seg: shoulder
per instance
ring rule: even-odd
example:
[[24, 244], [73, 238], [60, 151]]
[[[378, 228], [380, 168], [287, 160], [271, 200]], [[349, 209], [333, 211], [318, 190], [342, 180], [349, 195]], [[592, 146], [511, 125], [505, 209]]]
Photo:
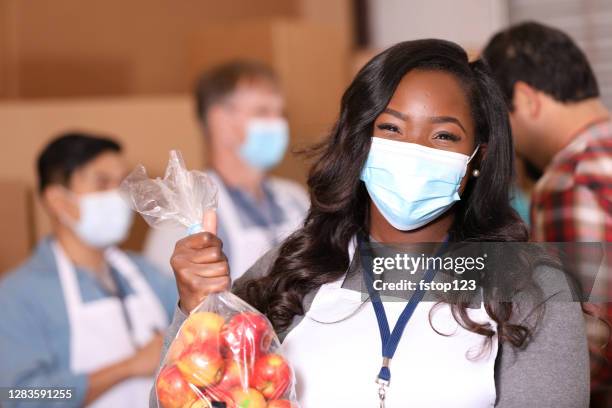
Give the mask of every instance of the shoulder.
[[35, 282], [37, 277], [46, 272], [40, 269], [42, 268], [37, 268], [35, 263], [33, 263], [31, 259], [29, 259], [19, 266], [5, 273], [0, 279], [0, 298], [3, 298], [12, 294], [20, 293]]
[[544, 241], [598, 241], [605, 240], [603, 234], [612, 221], [609, 214], [612, 207], [612, 134], [599, 134], [589, 131], [581, 136], [557, 156], [536, 185], [531, 198], [532, 239]]
[[20, 291], [20, 289], [35, 288], [49, 280], [58, 280], [57, 268], [54, 256], [51, 247], [50, 238], [43, 238], [36, 246], [28, 258], [23, 261], [20, 265], [4, 273], [0, 278], [0, 291], [12, 292], [16, 291]]
[[550, 299], [566, 301], [572, 301], [572, 289], [568, 282], [568, 276], [566, 272], [556, 266], [541, 264], [534, 268], [533, 275], [535, 283], [540, 288], [545, 299]]
[[123, 251], [124, 253], [129, 259], [137, 268], [141, 274], [145, 276], [148, 280], [154, 279], [158, 280], [161, 279], [170, 278], [162, 273], [155, 265], [142, 255], [134, 251]]
[[172, 275], [164, 273], [158, 269], [155, 265], [139, 254], [132, 252], [126, 252], [126, 254], [136, 267], [142, 276], [161, 302], [170, 318], [178, 300], [177, 295], [176, 283]]
[[268, 184], [273, 191], [282, 193], [284, 195], [292, 197], [297, 199], [303, 202], [305, 201], [309, 201], [308, 195], [306, 191], [303, 186], [294, 181], [288, 179], [277, 177], [272, 176], [267, 179]]
[[0, 279], [0, 307], [5, 318], [8, 318], [9, 313], [18, 315], [27, 310], [42, 310], [47, 307], [50, 299], [56, 299], [61, 297], [61, 286], [55, 265], [50, 263], [43, 263], [34, 255], [27, 260], [21, 265], [14, 269], [5, 273]]
[[250, 281], [258, 279], [267, 276], [279, 255], [280, 245], [272, 248], [262, 256], [238, 279], [232, 284], [232, 291], [237, 293], [241, 292], [245, 285]]
[[292, 180], [286, 178], [274, 176], [269, 176], [266, 180], [269, 185], [275, 188], [279, 189], [283, 189], [289, 191], [294, 191], [296, 192], [305, 193], [305, 189], [298, 183]]
[[[612, 184], [612, 134], [604, 138], [594, 138], [588, 141], [582, 153], [580, 153], [576, 159], [576, 166], [574, 178], [576, 185], [585, 187], [591, 190], [596, 190], [606, 194], [612, 196], [612, 192], [609, 187]], [[601, 189], [602, 185], [608, 187]]]
[[131, 250], [121, 250], [129, 259], [132, 262], [140, 269], [149, 271], [152, 270], [157, 270], [150, 261], [138, 252]]
[[[279, 255], [280, 245], [273, 248], [266, 253], [248, 270], [239, 279], [235, 281], [232, 287], [232, 292], [244, 300], [248, 302], [247, 287], [249, 283], [265, 277], [269, 274], [273, 266]], [[281, 342], [283, 342], [287, 335], [300, 323], [304, 316], [303, 314], [295, 314], [289, 326], [285, 329], [281, 331], [276, 331]], [[319, 287], [305, 294], [301, 300], [304, 313], [309, 310], [315, 297], [318, 292]]]
[[590, 187], [604, 180], [608, 182], [612, 181], [612, 127], [608, 125], [595, 127], [579, 136], [555, 157], [553, 161], [537, 184], [535, 190], [536, 195], [566, 191], [579, 187]]
[[538, 300], [522, 298], [512, 303], [515, 307], [513, 311], [512, 323], [530, 326], [532, 330], [527, 343], [522, 348], [517, 348], [506, 342], [501, 344], [496, 364], [496, 373], [495, 377], [498, 394], [497, 407], [542, 406], [587, 407], [589, 391], [589, 359], [584, 320], [580, 303], [572, 299], [570, 287], [562, 270], [548, 266], [539, 266], [534, 269], [534, 280], [544, 295]]
[[544, 264], [535, 267], [531, 273], [531, 277], [533, 284], [531, 289], [524, 289], [516, 293], [512, 298], [513, 308], [513, 319], [518, 323], [530, 323], [536, 326], [538, 317], [541, 318], [548, 305], [554, 303], [570, 303], [574, 302], [574, 293], [570, 283], [571, 281], [567, 273], [557, 267]]

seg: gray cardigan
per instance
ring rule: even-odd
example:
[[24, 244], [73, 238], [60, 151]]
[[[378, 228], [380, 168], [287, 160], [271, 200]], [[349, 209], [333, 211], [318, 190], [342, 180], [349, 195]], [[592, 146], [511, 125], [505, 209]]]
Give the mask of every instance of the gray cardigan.
[[[545, 306], [543, 316], [527, 346], [519, 350], [506, 343], [500, 343], [495, 366], [495, 379], [497, 398], [495, 406], [499, 408], [586, 408], [589, 404], [589, 359], [584, 320], [580, 304], [572, 301], [567, 284], [561, 272], [549, 267], [540, 267], [536, 270], [535, 279], [544, 292]], [[273, 249], [263, 256], [239, 279], [234, 283], [234, 289], [253, 279], [267, 274], [277, 256], [277, 250]], [[186, 316], [177, 308], [172, 322], [165, 339], [162, 360], [171, 342], [175, 337]], [[360, 290], [359, 274], [349, 272], [353, 268], [359, 268], [358, 262], [352, 262], [342, 287], [350, 289]], [[537, 305], [521, 302], [515, 318], [517, 323], [533, 316], [533, 311]], [[296, 316], [290, 327], [282, 333], [278, 333], [281, 341], [299, 322], [304, 316]], [[304, 297], [304, 310], [308, 310], [317, 292], [313, 291]], [[157, 408], [154, 390], [151, 395], [150, 407]]]

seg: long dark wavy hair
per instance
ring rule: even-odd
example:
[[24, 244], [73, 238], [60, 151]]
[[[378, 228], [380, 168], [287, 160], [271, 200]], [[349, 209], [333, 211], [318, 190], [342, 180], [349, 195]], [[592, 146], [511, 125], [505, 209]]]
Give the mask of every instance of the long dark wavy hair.
[[[249, 282], [239, 289], [239, 295], [268, 316], [277, 331], [281, 332], [289, 327], [294, 316], [304, 314], [303, 298], [309, 292], [344, 275], [349, 265], [348, 243], [358, 232], [368, 236], [370, 198], [359, 176], [368, 155], [375, 120], [387, 106], [401, 79], [412, 69], [444, 71], [454, 75], [464, 89], [470, 104], [476, 131], [475, 144], [487, 144], [486, 155], [477, 163], [481, 177], [469, 181], [460, 201], [454, 205], [454, 223], [449, 232], [450, 242], [478, 241], [483, 242], [524, 242], [528, 240], [527, 228], [509, 204], [510, 190], [514, 174], [514, 156], [506, 105], [502, 94], [481, 59], [470, 63], [466, 52], [456, 44], [441, 40], [428, 39], [399, 43], [376, 56], [360, 70], [342, 97], [339, 117], [329, 136], [313, 149], [317, 158], [309, 172], [308, 183], [311, 201], [311, 207], [302, 227], [285, 240], [271, 269], [266, 276]], [[530, 333], [529, 327], [510, 323], [513, 310], [512, 303], [491, 301], [485, 303], [486, 311], [497, 324], [497, 333], [501, 341], [508, 341], [516, 346], [523, 346]], [[491, 339], [496, 332], [490, 325], [475, 323], [467, 314], [467, 303], [452, 303], [453, 316], [462, 326]]]

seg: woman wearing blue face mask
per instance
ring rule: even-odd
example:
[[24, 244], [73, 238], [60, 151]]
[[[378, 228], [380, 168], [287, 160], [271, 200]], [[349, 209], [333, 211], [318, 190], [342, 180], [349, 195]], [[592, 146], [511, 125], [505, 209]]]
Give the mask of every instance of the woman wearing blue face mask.
[[[312, 204], [304, 226], [260, 260], [234, 286], [233, 291], [267, 315], [282, 340], [283, 347], [296, 372], [298, 397], [303, 407], [544, 407], [587, 407], [588, 395], [588, 356], [580, 304], [549, 301], [560, 295], [538, 287], [535, 276], [551, 276], [552, 268], [518, 258], [510, 259], [508, 270], [517, 275], [524, 288], [540, 288], [529, 308], [497, 298], [489, 292], [480, 304], [423, 302], [413, 296], [409, 302], [381, 302], [378, 292], [368, 289], [369, 299], [364, 302], [360, 290], [366, 277], [357, 250], [366, 241], [398, 244], [483, 241], [526, 242], [527, 230], [508, 201], [513, 172], [513, 153], [505, 102], [481, 61], [469, 62], [466, 53], [454, 43], [437, 40], [403, 42], [374, 57], [357, 75], [343, 97], [339, 118], [330, 136], [317, 147], [318, 158], [308, 178]], [[174, 328], [209, 292], [221, 289], [227, 282], [227, 263], [223, 261], [219, 240], [211, 233], [201, 233], [178, 242], [172, 262], [180, 293], [180, 309], [175, 313]]]

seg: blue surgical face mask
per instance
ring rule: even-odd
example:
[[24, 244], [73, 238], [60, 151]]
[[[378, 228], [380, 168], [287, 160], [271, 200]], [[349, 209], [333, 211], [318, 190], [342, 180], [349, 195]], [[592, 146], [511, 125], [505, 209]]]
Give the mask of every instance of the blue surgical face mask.
[[239, 153], [243, 160], [249, 164], [250, 166], [259, 170], [266, 170], [271, 168], [281, 161], [285, 153], [289, 139], [288, 122], [284, 119], [252, 119], [247, 123], [246, 130], [246, 137], [244, 142], [240, 148]]
[[66, 222], [80, 239], [91, 247], [100, 248], [108, 247], [119, 243], [126, 239], [132, 224], [133, 214], [131, 210], [120, 194], [119, 190], [110, 190], [108, 191], [89, 193], [78, 196], [79, 216], [78, 222], [66, 219]]
[[432, 221], [442, 214], [456, 201], [460, 200], [459, 189], [461, 181], [465, 174], [467, 165], [476, 153], [479, 147], [469, 156], [463, 154], [431, 148], [416, 144], [396, 141], [373, 137], [369, 154], [360, 177], [364, 182], [371, 198], [386, 220], [397, 229], [405, 231], [416, 229]]

